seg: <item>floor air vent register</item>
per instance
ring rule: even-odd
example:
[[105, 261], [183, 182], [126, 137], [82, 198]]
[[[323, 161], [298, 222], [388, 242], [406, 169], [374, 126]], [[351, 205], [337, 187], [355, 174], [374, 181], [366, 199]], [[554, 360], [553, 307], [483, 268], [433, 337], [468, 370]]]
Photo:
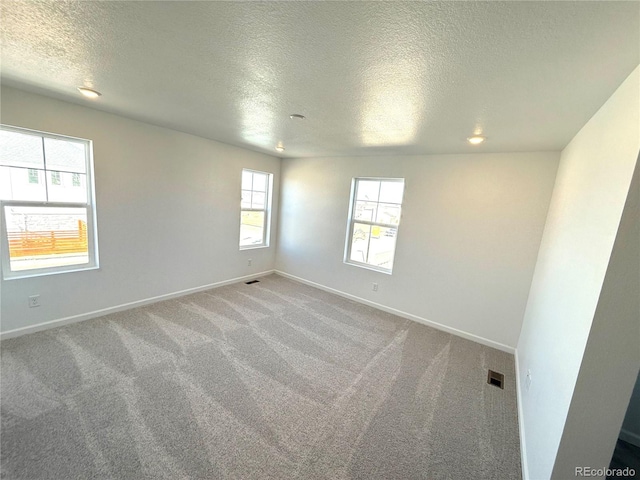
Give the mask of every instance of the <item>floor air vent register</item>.
[[504, 375], [500, 373], [490, 370], [488, 372], [488, 376], [487, 383], [494, 386], [504, 389]]

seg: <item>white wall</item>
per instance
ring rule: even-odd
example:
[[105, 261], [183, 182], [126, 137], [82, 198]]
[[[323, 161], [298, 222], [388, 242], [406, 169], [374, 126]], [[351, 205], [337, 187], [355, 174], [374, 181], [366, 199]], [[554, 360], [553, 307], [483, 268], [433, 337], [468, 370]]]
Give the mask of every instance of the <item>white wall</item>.
[[[639, 111], [639, 72], [637, 68], [562, 152], [559, 168], [517, 349], [517, 359], [520, 381], [520, 399], [523, 455], [528, 466], [529, 478], [539, 480], [550, 478], [595, 312], [640, 146]], [[525, 379], [528, 369], [532, 374], [532, 386], [527, 391]]]
[[[98, 236], [101, 266], [99, 270], [3, 281], [1, 292], [1, 327], [3, 332], [112, 307], [273, 269], [275, 257], [280, 159], [72, 104], [9, 88], [2, 88], [1, 123], [93, 140], [96, 185]], [[240, 193], [241, 171], [243, 167], [274, 173], [274, 209], [271, 248], [239, 251]], [[40, 294], [41, 308], [27, 308], [27, 296]], [[252, 267], [246, 266], [251, 257]]]
[[574, 477], [576, 466], [586, 466], [594, 468], [606, 468], [610, 462], [640, 366], [640, 185], [638, 176], [640, 172], [636, 166], [636, 172], [624, 210], [605, 277], [580, 368], [553, 470], [552, 478], [559, 480]]
[[[276, 268], [286, 273], [479, 337], [500, 348], [507, 349], [516, 345], [559, 159], [558, 152], [388, 157], [350, 157], [283, 160], [279, 244]], [[406, 182], [402, 219], [399, 229], [393, 276], [342, 263], [343, 257], [352, 178], [357, 176], [404, 177]], [[377, 293], [371, 290], [372, 281], [380, 284]]]
[[[637, 378], [624, 420], [620, 434], [621, 439], [640, 447], [640, 373]], [[638, 327], [640, 330], [640, 325]]]

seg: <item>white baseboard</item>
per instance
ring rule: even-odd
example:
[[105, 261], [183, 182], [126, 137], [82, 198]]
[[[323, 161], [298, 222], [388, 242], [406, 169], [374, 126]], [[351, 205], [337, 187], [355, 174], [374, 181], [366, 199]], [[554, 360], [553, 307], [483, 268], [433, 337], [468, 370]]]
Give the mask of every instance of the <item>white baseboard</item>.
[[624, 429], [623, 428], [620, 432], [619, 438], [624, 441], [634, 445], [638, 447], [640, 447], [640, 435], [637, 434]]
[[434, 328], [461, 337], [511, 354], [515, 354], [515, 348], [451, 327], [390, 307], [364, 299], [318, 283], [310, 281], [275, 269], [275, 273], [282, 276], [320, 289], [378, 309]]
[[69, 324], [75, 323], [109, 314], [131, 309], [150, 304], [183, 296], [190, 294], [199, 292], [261, 277], [274, 273], [274, 269], [262, 272], [192, 288], [122, 304], [116, 306], [81, 314], [45, 322], [34, 325], [19, 328], [0, 333], [0, 340], [12, 338]]
[[520, 375], [519, 362], [519, 358], [517, 350], [514, 355], [515, 359], [516, 387], [516, 396], [518, 420], [520, 445], [522, 480], [529, 480], [529, 475], [528, 464], [525, 445], [525, 432], [523, 412], [522, 408], [521, 387], [522, 384]]

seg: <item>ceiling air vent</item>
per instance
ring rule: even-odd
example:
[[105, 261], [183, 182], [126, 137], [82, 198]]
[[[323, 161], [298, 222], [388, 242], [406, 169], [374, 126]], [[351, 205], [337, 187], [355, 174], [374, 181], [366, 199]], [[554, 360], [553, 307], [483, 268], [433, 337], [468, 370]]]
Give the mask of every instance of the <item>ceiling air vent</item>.
[[490, 370], [488, 372], [488, 376], [487, 383], [494, 386], [504, 389], [504, 375], [500, 373]]

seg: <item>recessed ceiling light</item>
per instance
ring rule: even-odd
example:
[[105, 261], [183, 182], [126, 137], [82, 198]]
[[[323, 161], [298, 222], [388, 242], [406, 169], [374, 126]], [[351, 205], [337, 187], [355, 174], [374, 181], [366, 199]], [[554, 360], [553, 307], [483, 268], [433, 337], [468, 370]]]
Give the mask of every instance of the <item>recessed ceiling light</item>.
[[482, 143], [486, 140], [486, 137], [479, 135], [476, 135], [472, 136], [467, 138], [467, 139], [470, 144], [474, 145], [478, 145]]
[[285, 149], [285, 148], [282, 144], [278, 144], [275, 148], [275, 150], [279, 152], [283, 152]]
[[304, 115], [300, 114], [291, 114], [290, 117], [290, 119], [294, 119], [303, 120], [306, 118]]
[[101, 94], [101, 93], [95, 90], [85, 87], [78, 87], [78, 89], [82, 95], [88, 98], [97, 98], [102, 95]]

